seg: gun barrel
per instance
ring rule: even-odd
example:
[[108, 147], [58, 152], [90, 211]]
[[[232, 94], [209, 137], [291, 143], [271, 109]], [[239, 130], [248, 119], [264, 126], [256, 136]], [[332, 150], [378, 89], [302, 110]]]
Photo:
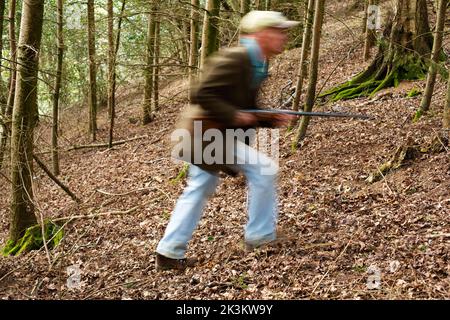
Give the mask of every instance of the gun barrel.
[[339, 117], [344, 118], [365, 119], [374, 119], [374, 117], [366, 115], [360, 114], [339, 113], [333, 112], [310, 112], [296, 111], [288, 110], [266, 109], [243, 109], [245, 110], [238, 110], [242, 112], [253, 113], [257, 113], [280, 114], [287, 114], [300, 116], [304, 116], [327, 117]]

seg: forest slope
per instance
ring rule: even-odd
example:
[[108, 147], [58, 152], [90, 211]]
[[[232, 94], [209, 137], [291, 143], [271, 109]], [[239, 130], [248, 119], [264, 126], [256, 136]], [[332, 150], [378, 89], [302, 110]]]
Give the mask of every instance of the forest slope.
[[[68, 151], [61, 155], [62, 180], [84, 201], [78, 206], [37, 167], [35, 181], [37, 210], [45, 217], [58, 218], [85, 215], [99, 215], [95, 218], [75, 218], [66, 225], [64, 238], [59, 247], [47, 254], [44, 250], [13, 258], [0, 258], [0, 298], [75, 299], [103, 298], [108, 299], [300, 299], [304, 298], [375, 299], [450, 299], [450, 273], [450, 155], [448, 151], [422, 153], [376, 183], [369, 184], [364, 180], [399, 147], [408, 140], [423, 147], [429, 146], [440, 129], [446, 89], [445, 83], [438, 81], [430, 113], [414, 124], [410, 119], [419, 105], [421, 96], [406, 97], [412, 88], [424, 89], [425, 81], [408, 82], [382, 92], [374, 99], [363, 98], [322, 106], [315, 110], [363, 113], [377, 117], [372, 121], [313, 118], [305, 141], [298, 152], [290, 154], [291, 133], [280, 130], [280, 227], [294, 239], [278, 250], [259, 250], [247, 255], [242, 251], [243, 229], [246, 219], [246, 192], [244, 178], [225, 178], [208, 204], [187, 254], [198, 256], [203, 262], [181, 274], [173, 272], [157, 273], [154, 268], [154, 250], [163, 233], [175, 202], [186, 182], [172, 182], [183, 166], [170, 160], [170, 133], [185, 104], [186, 88], [182, 80], [171, 84], [162, 91], [162, 102], [155, 121], [144, 127], [139, 122], [142, 87], [122, 88], [118, 96], [115, 140], [147, 136], [109, 149], [102, 148]], [[366, 66], [362, 61], [362, 47], [357, 30], [360, 17], [347, 18], [344, 23], [327, 15], [321, 51], [318, 88], [327, 88], [346, 80]], [[275, 108], [279, 103], [282, 90], [294, 79], [300, 49], [293, 49], [271, 63], [271, 76], [262, 93], [262, 105]], [[89, 142], [84, 127], [86, 120], [68, 111], [63, 118], [63, 146], [68, 147]], [[0, 188], [0, 245], [7, 239], [9, 186], [2, 182]], [[68, 268], [75, 265], [81, 272], [81, 289], [67, 288]], [[48, 151], [48, 128], [43, 123], [38, 130], [38, 151]], [[106, 113], [101, 113], [99, 141], [107, 141]], [[381, 284], [371, 282], [378, 271]], [[42, 158], [49, 163], [49, 156], [43, 153]]]

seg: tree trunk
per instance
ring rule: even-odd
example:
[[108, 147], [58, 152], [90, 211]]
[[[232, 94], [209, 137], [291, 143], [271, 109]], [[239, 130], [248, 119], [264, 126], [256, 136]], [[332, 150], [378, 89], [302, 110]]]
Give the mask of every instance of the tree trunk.
[[9, 17], [9, 35], [11, 58], [11, 68], [9, 84], [9, 92], [8, 96], [6, 116], [10, 118], [12, 114], [13, 105], [14, 101], [16, 85], [17, 69], [16, 61], [17, 59], [17, 54], [16, 33], [15, 26], [16, 4], [16, 0], [10, 0]]
[[[180, 40], [182, 49], [181, 51], [182, 55], [182, 59], [181, 59], [183, 67], [184, 66], [186, 66], [185, 70], [187, 75], [188, 73], [189, 75], [189, 68], [188, 66], [189, 62], [190, 46], [189, 48], [190, 34], [190, 23], [188, 20], [188, 15], [186, 12], [186, 19], [182, 18], [181, 19], [181, 24], [180, 28], [181, 32]], [[155, 51], [156, 49], [156, 33], [158, 33], [157, 26], [155, 26]], [[156, 20], [156, 24], [160, 23], [160, 21], [159, 16]]]
[[[5, 94], [7, 89], [5, 84], [1, 75], [2, 67], [2, 60], [3, 54], [2, 56], [3, 46], [3, 27], [4, 21], [5, 1], [7, 0], [0, 0], [0, 114], [4, 115], [6, 110], [6, 106], [7, 100], [6, 94]], [[0, 168], [1, 166], [1, 161], [0, 163]]]
[[114, 90], [113, 86], [114, 76], [114, 47], [115, 49], [114, 40], [114, 15], [113, 0], [107, 0], [107, 26], [108, 48], [108, 58], [107, 63], [108, 67], [107, 96], [107, 106], [108, 114], [110, 119], [114, 116], [112, 116], [114, 105]]
[[368, 14], [368, 4], [369, 0], [364, 0], [364, 13], [362, 27], [362, 34], [365, 35], [366, 35], [367, 28]]
[[[10, 0], [9, 17], [9, 36], [11, 57], [10, 68], [11, 68], [8, 89], [8, 94], [5, 111], [2, 113], [7, 121], [11, 120], [12, 115], [16, 83], [17, 66], [16, 62], [17, 58], [17, 49], [15, 31], [16, 0]], [[0, 168], [3, 161], [5, 151], [10, 149], [10, 147], [6, 145], [11, 132], [11, 124], [8, 122], [4, 124], [2, 133], [0, 137]]]
[[[298, 70], [296, 88], [294, 100], [292, 109], [298, 112], [300, 102], [301, 94], [303, 87], [303, 82], [305, 77], [306, 69], [306, 63], [308, 56], [308, 52], [310, 48], [311, 40], [311, 35], [312, 27], [314, 16], [314, 10], [315, 0], [309, 0], [306, 19], [306, 25], [304, 31], [302, 43], [302, 48], [300, 62]], [[295, 119], [291, 124], [292, 128], [297, 122]]]
[[429, 109], [433, 92], [436, 79], [437, 70], [437, 66], [439, 62], [439, 58], [442, 51], [443, 34], [445, 22], [445, 15], [447, 7], [447, 0], [440, 0], [439, 4], [439, 8], [437, 16], [436, 30], [436, 34], [434, 40], [430, 65], [427, 78], [427, 82], [425, 92], [421, 104], [420, 108], [415, 116], [415, 120], [419, 119], [421, 115]]
[[201, 64], [203, 68], [206, 58], [213, 53], [218, 50], [219, 45], [218, 39], [219, 25], [218, 27], [219, 19], [218, 21], [220, 5], [220, 0], [207, 0], [207, 5], [204, 19], [202, 41]]
[[52, 158], [53, 172], [55, 176], [59, 175], [60, 171], [59, 163], [58, 142], [58, 129], [59, 107], [59, 103], [61, 84], [62, 77], [63, 57], [64, 52], [63, 31], [63, 0], [57, 0], [57, 39], [58, 43], [57, 64], [57, 68], [55, 82], [55, 87], [53, 97], [53, 108], [52, 131]]
[[[189, 67], [190, 65], [189, 72], [189, 86], [191, 89], [194, 83], [195, 79], [198, 72], [198, 38], [199, 26], [198, 22], [199, 14], [198, 15], [199, 0], [191, 0], [191, 16], [190, 39], [190, 50]], [[190, 93], [189, 96], [190, 99]]]
[[322, 94], [321, 97], [330, 96], [333, 101], [344, 99], [350, 99], [365, 96], [373, 96], [379, 91], [387, 87], [393, 86], [397, 86], [400, 81], [405, 80], [410, 80], [423, 79], [428, 71], [427, 62], [430, 55], [432, 44], [432, 36], [430, 32], [427, 13], [426, 0], [396, 0], [396, 10], [391, 30], [385, 33], [385, 37], [390, 34], [389, 39], [383, 39], [380, 41], [379, 50], [377, 55], [369, 67], [351, 80]]
[[[1, 75], [2, 69], [2, 61], [3, 39], [3, 26], [4, 20], [5, 0], [0, 0], [0, 116], [6, 119], [7, 99], [6, 93], [7, 89]], [[0, 120], [0, 169], [2, 168], [5, 150], [6, 148], [6, 140], [8, 136], [8, 128], [7, 124]]]
[[242, 17], [250, 11], [250, 0], [241, 0], [240, 3], [240, 11]]
[[147, 42], [146, 66], [145, 75], [144, 99], [143, 104], [143, 125], [150, 123], [153, 119], [152, 98], [154, 89], [153, 87], [154, 65], [153, 67], [154, 59], [154, 48], [155, 40], [154, 42], [155, 26], [155, 16], [157, 8], [156, 7], [155, 0], [151, 3], [151, 11], [148, 15]]
[[[314, 26], [312, 43], [311, 54], [311, 61], [309, 71], [309, 81], [306, 99], [305, 110], [306, 112], [310, 112], [314, 106], [316, 93], [316, 86], [318, 75], [318, 67], [320, 44], [323, 20], [324, 14], [325, 4], [325, 0], [316, 0], [315, 14], [314, 19]], [[300, 125], [299, 124], [292, 146], [294, 150], [298, 147], [298, 143], [304, 138], [309, 123], [310, 117], [302, 117]]]
[[97, 88], [96, 75], [97, 71], [96, 60], [95, 31], [96, 33], [95, 24], [95, 15], [94, 0], [87, 0], [88, 32], [88, 43], [89, 65], [89, 131], [92, 135], [92, 140], [96, 142], [97, 120]]
[[115, 115], [115, 109], [116, 73], [116, 64], [118, 52], [120, 44], [120, 40], [121, 28], [125, 8], [126, 0], [122, 0], [122, 4], [119, 18], [118, 23], [116, 38], [114, 43], [114, 25], [113, 4], [112, 0], [108, 0], [108, 38], [109, 46], [108, 71], [108, 109], [110, 117], [109, 136], [109, 148], [112, 148], [113, 144], [113, 135]]
[[[444, 108], [443, 125], [444, 129], [449, 130], [450, 130], [450, 78], [449, 76], [448, 83], [447, 94], [446, 105], [445, 103]], [[448, 131], [447, 132], [447, 136], [449, 136], [450, 134], [450, 132]]]
[[261, 10], [262, 8], [262, 1], [265, 1], [263, 0], [255, 0], [254, 2], [254, 6], [255, 10]]
[[160, 45], [160, 18], [158, 17], [154, 17], [156, 18], [155, 23], [155, 36], [154, 34], [155, 42], [154, 63], [154, 93], [153, 97], [154, 99], [153, 103], [155, 111], [159, 109], [159, 67]]
[[33, 131], [38, 117], [37, 94], [37, 85], [40, 45], [42, 33], [44, 0], [23, 0], [22, 16], [19, 43], [17, 82], [14, 102], [11, 153], [11, 176], [12, 186], [11, 209], [10, 238], [14, 243], [21, 237], [27, 228], [37, 223], [34, 210], [32, 180], [33, 170]]

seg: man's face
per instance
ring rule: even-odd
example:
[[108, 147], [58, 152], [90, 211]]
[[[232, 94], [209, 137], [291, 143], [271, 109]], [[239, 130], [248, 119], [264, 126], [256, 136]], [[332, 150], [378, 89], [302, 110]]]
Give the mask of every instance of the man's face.
[[266, 56], [270, 57], [279, 54], [283, 52], [288, 38], [287, 33], [287, 29], [275, 28], [267, 28], [260, 31], [257, 36], [261, 47]]

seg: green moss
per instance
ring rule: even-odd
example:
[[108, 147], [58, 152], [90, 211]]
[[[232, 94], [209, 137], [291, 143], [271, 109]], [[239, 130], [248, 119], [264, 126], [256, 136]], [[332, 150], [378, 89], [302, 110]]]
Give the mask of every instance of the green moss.
[[415, 88], [413, 88], [408, 92], [407, 97], [411, 98], [419, 95], [422, 93], [421, 91]]
[[396, 87], [404, 80], [411, 80], [424, 79], [428, 71], [428, 67], [422, 58], [412, 54], [403, 54], [397, 53], [389, 57], [387, 64], [383, 59], [379, 58], [371, 67], [355, 76], [352, 80], [346, 82], [321, 94], [320, 97], [330, 96], [333, 102], [367, 96], [372, 97], [382, 89], [394, 86]]
[[423, 110], [419, 109], [418, 109], [415, 114], [413, 118], [413, 123], [416, 123], [421, 118], [423, 114]]
[[395, 83], [395, 78], [398, 81], [399, 76], [397, 68], [394, 68], [374, 90], [370, 93], [369, 97], [373, 97], [376, 93], [385, 88], [393, 86]]
[[412, 56], [400, 65], [400, 71], [402, 76], [402, 80], [424, 80], [428, 71], [428, 66], [420, 59], [416, 58]]
[[242, 289], [244, 290], [248, 288], [249, 281], [247, 273], [244, 272], [244, 273], [233, 279], [232, 278], [232, 282], [235, 288]]
[[[35, 225], [28, 228], [25, 232], [24, 236], [16, 242], [9, 240], [6, 245], [2, 250], [2, 253], [4, 256], [13, 255], [15, 256], [21, 254], [21, 253], [39, 249], [44, 246], [44, 238], [42, 235], [42, 229], [41, 225]], [[47, 244], [47, 248], [51, 249], [57, 246], [61, 240], [64, 234], [62, 228], [54, 223], [48, 220], [44, 221], [44, 227], [45, 239], [48, 243]]]
[[297, 143], [294, 143], [294, 141], [291, 145], [291, 153], [295, 153], [297, 150]]
[[448, 80], [449, 78], [449, 72], [446, 68], [444, 64], [441, 63], [437, 65], [437, 71], [441, 77], [445, 80]]
[[353, 268], [354, 271], [358, 273], [363, 273], [367, 272], [367, 267], [363, 265], [355, 265]]
[[373, 79], [371, 79], [359, 84], [355, 84], [351, 85], [344, 89], [342, 89], [338, 92], [335, 95], [332, 99], [332, 101], [345, 100], [356, 98], [364, 96], [368, 96], [375, 88], [381, 84], [381, 81], [377, 81]]
[[171, 182], [172, 184], [176, 184], [187, 177], [188, 172], [189, 168], [189, 164], [187, 163], [185, 163], [176, 178], [172, 179]]

